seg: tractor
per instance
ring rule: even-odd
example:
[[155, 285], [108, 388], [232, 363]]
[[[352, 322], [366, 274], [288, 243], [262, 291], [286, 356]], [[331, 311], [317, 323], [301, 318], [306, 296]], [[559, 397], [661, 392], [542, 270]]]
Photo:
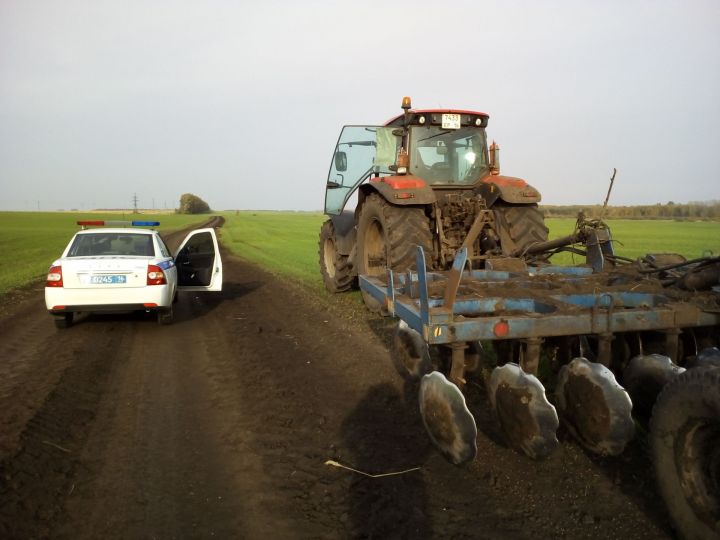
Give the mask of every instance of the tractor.
[[[648, 437], [659, 490], [681, 538], [720, 538], [720, 256], [706, 255], [690, 261], [678, 254], [654, 253], [633, 260], [616, 254], [610, 229], [601, 218], [589, 219], [580, 213], [572, 234], [550, 240], [539, 205], [540, 193], [521, 179], [499, 175], [499, 146], [486, 144], [487, 113], [459, 110], [412, 110], [409, 97], [402, 99], [403, 113], [381, 126], [344, 126], [332, 157], [325, 198], [327, 219], [320, 230], [319, 257], [325, 288], [335, 293], [358, 286], [369, 309], [399, 318], [390, 355], [397, 370], [411, 384], [417, 384], [420, 413], [429, 438], [443, 456], [457, 466], [477, 459], [477, 426], [464, 392], [468, 377], [478, 376], [507, 446], [533, 459], [543, 459], [559, 448], [558, 430], [564, 430], [589, 452], [610, 456], [621, 454], [641, 426]], [[585, 257], [585, 264], [558, 267], [550, 259], [561, 250]]]
[[[404, 270], [415, 266], [415, 246], [423, 246], [430, 267], [440, 270], [449, 268], [458, 249], [467, 244], [472, 267], [484, 268], [489, 260], [524, 256], [530, 247], [547, 240], [548, 230], [538, 206], [541, 194], [522, 179], [500, 175], [499, 146], [493, 142], [488, 148], [486, 132], [489, 116], [482, 112], [442, 109], [412, 110], [410, 98], [402, 99], [402, 113], [381, 126], [345, 126], [340, 135], [331, 164], [326, 188], [325, 213], [330, 217], [321, 227], [319, 245], [320, 268], [325, 286], [329, 292], [341, 292], [357, 287], [357, 275], [384, 276], [386, 269]], [[363, 299], [371, 311], [382, 311], [382, 306], [363, 291]]]

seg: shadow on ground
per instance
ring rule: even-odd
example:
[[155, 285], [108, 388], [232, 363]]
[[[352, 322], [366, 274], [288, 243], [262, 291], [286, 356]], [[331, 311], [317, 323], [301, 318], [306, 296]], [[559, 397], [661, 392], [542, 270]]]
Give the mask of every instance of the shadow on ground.
[[[423, 463], [431, 451], [417, 407], [417, 398], [406, 399], [391, 384], [381, 384], [372, 387], [344, 422], [342, 428], [342, 437], [352, 456], [352, 461], [357, 469], [372, 474], [400, 471], [414, 468]], [[366, 538], [433, 538], [433, 526], [427, 510], [428, 503], [425, 484], [422, 471], [414, 471], [403, 474], [374, 478], [357, 475], [351, 483], [349, 502], [352, 524], [352, 536]]]

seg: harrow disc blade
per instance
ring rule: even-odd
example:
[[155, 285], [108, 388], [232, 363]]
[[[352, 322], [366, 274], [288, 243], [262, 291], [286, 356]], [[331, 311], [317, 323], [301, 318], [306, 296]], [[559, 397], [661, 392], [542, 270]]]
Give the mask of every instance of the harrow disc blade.
[[658, 395], [664, 386], [677, 375], [685, 371], [685, 369], [674, 364], [669, 357], [658, 354], [639, 355], [632, 358], [622, 374], [623, 385], [631, 397], [635, 411], [644, 418], [648, 419]]
[[444, 375], [438, 372], [433, 372], [424, 376], [421, 382], [419, 397], [421, 414], [423, 422], [431, 440], [445, 458], [455, 465], [461, 465], [474, 459], [477, 452], [477, 428], [474, 418], [467, 407], [463, 395], [457, 386], [446, 379]]
[[635, 427], [631, 414], [632, 402], [626, 391], [617, 382], [612, 372], [602, 364], [591, 362], [584, 358], [578, 356], [560, 370], [556, 391], [557, 408], [564, 423], [584, 447], [594, 452], [605, 455], [619, 455], [634, 435]]
[[544, 386], [534, 375], [525, 373], [518, 364], [509, 363], [494, 369], [491, 375], [489, 385], [489, 395], [493, 408], [510, 447], [534, 459], [540, 459], [549, 455], [559, 444], [556, 434], [559, 423], [557, 412], [547, 399]]
[[418, 380], [431, 371], [431, 362], [428, 345], [423, 339], [418, 332], [408, 326], [404, 321], [400, 320], [394, 336], [392, 351], [392, 357], [396, 370], [405, 378], [413, 380]]

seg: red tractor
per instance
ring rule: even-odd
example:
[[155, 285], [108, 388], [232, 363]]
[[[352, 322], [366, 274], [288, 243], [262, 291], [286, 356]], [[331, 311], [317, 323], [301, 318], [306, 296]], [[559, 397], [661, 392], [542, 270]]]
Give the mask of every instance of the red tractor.
[[[404, 112], [381, 126], [362, 125], [345, 126], [340, 135], [331, 164], [326, 188], [325, 213], [331, 217], [322, 225], [319, 244], [320, 266], [326, 288], [332, 292], [346, 291], [356, 286], [358, 275], [383, 276], [387, 269], [404, 271], [415, 267], [416, 245], [424, 249], [429, 267], [439, 270], [449, 269], [458, 249], [466, 246], [472, 268], [506, 268], [510, 261], [526, 258], [532, 245], [547, 241], [548, 230], [537, 204], [541, 198], [538, 191], [521, 179], [499, 175], [499, 147], [494, 143], [488, 147], [486, 131], [489, 116], [483, 112], [443, 109], [413, 110], [408, 97], [401, 102]], [[382, 309], [378, 302], [363, 291], [366, 306], [375, 311]], [[349, 201], [357, 192], [355, 209]]]

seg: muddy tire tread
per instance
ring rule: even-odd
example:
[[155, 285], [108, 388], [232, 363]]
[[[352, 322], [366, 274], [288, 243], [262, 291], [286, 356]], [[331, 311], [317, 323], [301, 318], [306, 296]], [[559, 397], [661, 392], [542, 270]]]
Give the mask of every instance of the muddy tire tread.
[[335, 229], [331, 220], [327, 220], [323, 224], [320, 231], [319, 240], [319, 248], [318, 252], [320, 269], [324, 284], [327, 290], [332, 293], [346, 292], [356, 287], [356, 279], [352, 272], [352, 266], [348, 256], [336, 253], [334, 264], [334, 275], [331, 275], [326, 267], [324, 253], [325, 243], [329, 238], [337, 245], [335, 238]]
[[544, 217], [537, 204], [511, 205], [506, 203], [494, 205], [499, 227], [504, 227], [514, 245], [509, 247], [503, 246], [503, 252], [508, 252], [518, 248], [522, 251], [533, 244], [547, 241], [549, 230], [545, 224]]
[[706, 421], [705, 425], [715, 423], [715, 430], [720, 430], [720, 368], [709, 367], [691, 369], [678, 376], [664, 387], [654, 407], [650, 424], [650, 436], [651, 450], [658, 488], [680, 536], [687, 539], [720, 537], [720, 522], [717, 515], [714, 516], [714, 525], [710, 525], [697, 515], [683, 493], [683, 476], [677, 460], [680, 454], [677, 444], [679, 439], [688, 429], [688, 419]]
[[[374, 221], [378, 221], [383, 229], [386, 246], [387, 267], [396, 271], [403, 271], [416, 268], [416, 245], [422, 246], [426, 254], [426, 264], [432, 267], [433, 233], [430, 226], [430, 221], [423, 206], [395, 206], [390, 204], [378, 194], [374, 193], [368, 196], [361, 209], [358, 221], [358, 235], [357, 262], [358, 274], [369, 274], [365, 265], [365, 238], [368, 228]], [[363, 292], [363, 298], [367, 307], [373, 311], [380, 311], [381, 305], [371, 297]]]

